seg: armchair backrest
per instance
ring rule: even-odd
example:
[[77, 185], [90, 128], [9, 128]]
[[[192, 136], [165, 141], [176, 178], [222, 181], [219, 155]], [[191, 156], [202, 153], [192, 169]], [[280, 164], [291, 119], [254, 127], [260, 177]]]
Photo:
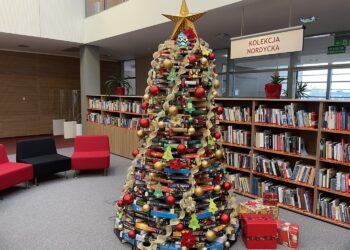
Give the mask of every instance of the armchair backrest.
[[18, 162], [22, 159], [39, 156], [53, 154], [57, 154], [57, 151], [54, 139], [52, 138], [40, 138], [36, 139], [33, 139], [17, 141], [16, 146], [17, 146], [16, 151], [16, 158]]
[[9, 162], [5, 147], [4, 146], [3, 144], [0, 144], [0, 164], [3, 163]]
[[83, 135], [85, 136], [77, 136], [75, 139], [74, 151], [77, 152], [81, 152], [100, 151], [110, 151], [109, 144], [109, 139], [107, 135], [87, 135], [89, 136]]

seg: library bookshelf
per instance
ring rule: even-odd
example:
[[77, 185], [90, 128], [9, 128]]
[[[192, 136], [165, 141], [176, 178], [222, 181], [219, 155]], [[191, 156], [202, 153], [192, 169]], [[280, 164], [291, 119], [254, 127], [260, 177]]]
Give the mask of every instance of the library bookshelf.
[[[338, 101], [303, 100], [285, 99], [272, 100], [266, 99], [217, 98], [216, 103], [226, 108], [239, 107], [248, 107], [250, 112], [250, 120], [246, 121], [229, 119], [227, 117], [217, 120], [217, 124], [224, 130], [230, 125], [233, 129], [249, 131], [251, 136], [250, 142], [244, 144], [240, 143], [228, 142], [223, 139], [222, 142], [225, 151], [249, 155], [250, 157], [249, 167], [234, 166], [234, 164], [228, 164], [227, 170], [232, 174], [240, 174], [248, 178], [249, 182], [249, 190], [235, 189], [236, 193], [252, 198], [260, 198], [252, 193], [252, 183], [254, 177], [262, 178], [262, 180], [270, 181], [277, 185], [281, 185], [293, 188], [303, 188], [308, 190], [313, 193], [312, 199], [313, 207], [312, 211], [308, 211], [288, 204], [279, 203], [279, 207], [350, 229], [350, 224], [334, 219], [320, 215], [319, 202], [320, 193], [321, 195], [333, 198], [338, 198], [349, 205], [350, 203], [350, 193], [323, 187], [317, 185], [317, 177], [320, 169], [335, 169], [344, 173], [350, 173], [350, 162], [339, 161], [327, 158], [322, 158], [320, 154], [320, 144], [321, 138], [325, 138], [329, 140], [339, 141], [344, 138], [350, 141], [350, 130], [333, 129], [323, 128], [324, 124], [324, 112], [328, 110], [330, 106], [339, 108], [346, 107], [350, 112], [350, 102]], [[258, 107], [262, 105], [274, 109], [281, 109], [292, 103], [301, 109], [317, 113], [317, 125], [300, 127], [294, 126], [280, 125], [264, 122], [254, 121]], [[303, 182], [261, 172], [258, 172], [253, 169], [255, 155], [263, 155], [271, 158], [277, 158], [289, 161], [292, 170], [297, 162], [302, 162], [314, 168], [315, 174], [314, 180], [311, 184], [308, 182]], [[131, 154], [132, 150], [138, 147], [138, 138], [136, 135], [137, 128], [126, 128], [103, 124], [103, 122], [93, 122], [88, 119], [87, 124], [87, 134], [109, 134], [112, 153], [131, 159]], [[257, 147], [254, 142], [256, 132], [267, 131], [278, 134], [287, 132], [303, 138], [307, 154], [289, 153], [279, 150]], [[112, 113], [119, 118], [139, 118], [146, 115], [139, 112], [133, 112], [116, 110], [111, 112], [100, 107], [89, 106], [89, 100], [94, 99], [102, 101], [115, 100], [122, 102], [134, 102], [141, 103], [143, 97], [135, 96], [119, 96], [89, 95], [86, 97], [88, 104], [87, 115], [96, 112], [100, 114], [102, 118], [107, 116]]]

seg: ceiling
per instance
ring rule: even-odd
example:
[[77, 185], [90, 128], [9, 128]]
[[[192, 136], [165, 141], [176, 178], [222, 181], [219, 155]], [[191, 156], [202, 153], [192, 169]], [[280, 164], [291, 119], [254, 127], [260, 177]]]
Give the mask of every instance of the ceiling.
[[[291, 26], [300, 25], [300, 17], [316, 16], [320, 18], [317, 22], [306, 25], [305, 34], [312, 35], [344, 31], [350, 31], [350, 17], [349, 13], [350, 5], [350, 0], [244, 0], [238, 4], [234, 4], [213, 10], [209, 12], [196, 23], [197, 30], [200, 36], [210, 43], [211, 47], [216, 49], [229, 47], [229, 38], [232, 37], [240, 36], [241, 32], [242, 16], [242, 6], [244, 6], [244, 25], [243, 34], [250, 34], [288, 27], [289, 23], [289, 11], [291, 6], [292, 11]], [[122, 60], [142, 57], [151, 56], [156, 49], [159, 43], [167, 39], [171, 33], [174, 26], [172, 22], [168, 22], [163, 24], [91, 43], [93, 45], [100, 46], [101, 58], [107, 60]], [[31, 37], [12, 34], [0, 33], [0, 49], [44, 53], [78, 57], [80, 52], [76, 49], [72, 52], [62, 51], [68, 48], [78, 48], [81, 44], [55, 40]], [[27, 45], [30, 47], [17, 47], [21, 44]], [[220, 36], [220, 34], [227, 34], [227, 36]], [[178, 13], [175, 9], [174, 13]]]

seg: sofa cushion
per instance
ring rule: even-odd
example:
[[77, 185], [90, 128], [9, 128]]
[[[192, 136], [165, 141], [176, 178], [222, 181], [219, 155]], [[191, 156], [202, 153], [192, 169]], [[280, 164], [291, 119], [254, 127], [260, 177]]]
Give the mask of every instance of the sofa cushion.
[[21, 159], [39, 156], [44, 155], [57, 154], [57, 152], [54, 139], [52, 138], [40, 138], [36, 139], [32, 139], [28, 140], [17, 141], [16, 146], [16, 158], [19, 163]]
[[72, 164], [72, 169], [75, 170], [91, 170], [104, 169], [109, 168], [110, 162], [110, 156], [109, 152], [106, 152], [99, 151], [95, 152], [74, 152], [71, 158]]
[[92, 152], [101, 151], [109, 151], [109, 139], [107, 135], [86, 135], [82, 136], [77, 136], [75, 139], [74, 151], [77, 152], [89, 152], [94, 151]]
[[29, 180], [33, 179], [33, 169], [32, 165], [23, 163], [13, 163], [10, 162], [6, 163], [0, 164], [0, 190], [2, 190], [7, 188]]
[[62, 155], [56, 154], [48, 154], [50, 155], [45, 155], [34, 157], [33, 157], [22, 159], [23, 162], [28, 163], [33, 165], [34, 173], [34, 177], [36, 177], [45, 176], [64, 171], [70, 170], [70, 165], [71, 161], [70, 158]]

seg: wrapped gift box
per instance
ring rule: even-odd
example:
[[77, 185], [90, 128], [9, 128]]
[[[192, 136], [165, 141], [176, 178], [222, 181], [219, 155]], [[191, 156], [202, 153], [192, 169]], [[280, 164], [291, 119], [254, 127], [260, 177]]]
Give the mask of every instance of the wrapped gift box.
[[277, 193], [271, 192], [264, 192], [263, 195], [263, 205], [272, 206], [277, 206], [278, 202], [278, 197]]
[[277, 221], [273, 219], [270, 214], [241, 214], [242, 233], [243, 241], [248, 249], [277, 249]]
[[242, 203], [240, 203], [240, 214], [252, 213], [257, 214], [271, 214], [273, 218], [273, 219], [277, 220], [279, 215], [279, 211], [277, 206], [268, 206], [263, 204], [263, 200], [261, 199], [255, 199], [257, 200], [252, 200]]
[[291, 223], [279, 220], [277, 224], [278, 238], [278, 244], [280, 244], [291, 248], [295, 248], [295, 250], [298, 246], [299, 238], [299, 225], [297, 224], [291, 224]]

